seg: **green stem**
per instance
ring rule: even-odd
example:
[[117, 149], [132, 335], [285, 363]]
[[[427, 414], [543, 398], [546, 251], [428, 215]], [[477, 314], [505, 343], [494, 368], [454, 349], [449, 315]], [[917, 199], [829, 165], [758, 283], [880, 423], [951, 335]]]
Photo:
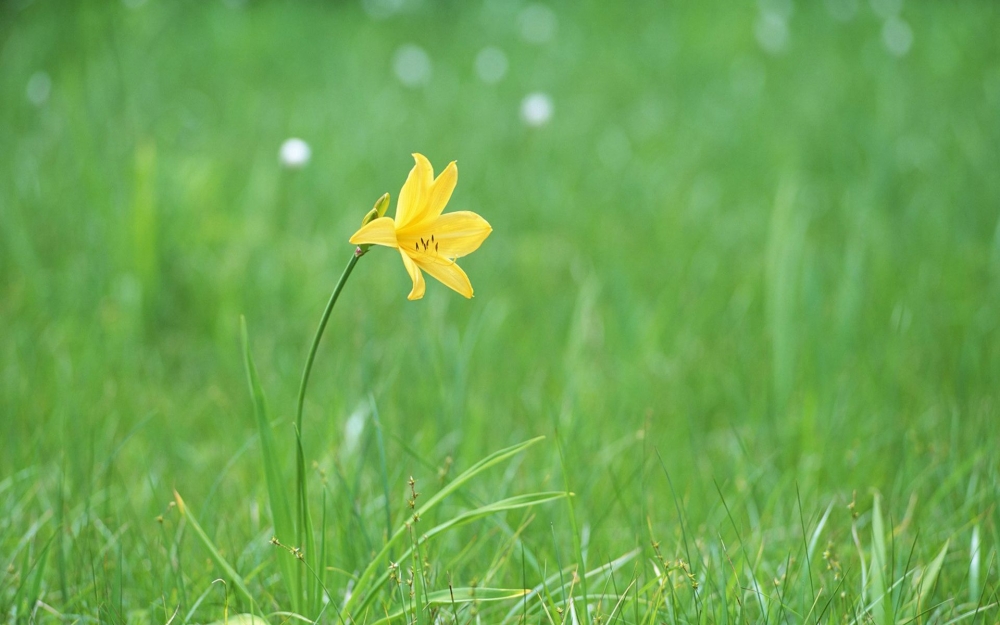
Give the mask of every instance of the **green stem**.
[[[333, 309], [347, 280], [352, 272], [359, 259], [366, 252], [357, 247], [333, 291], [324, 311], [313, 340], [303, 372], [298, 395], [296, 414], [296, 432], [301, 442], [303, 410], [306, 391], [311, 371], [320, 342]], [[297, 543], [302, 546], [302, 535], [305, 529], [305, 522], [303, 515], [305, 508], [305, 478], [301, 443], [297, 447], [297, 520]]]
[[298, 395], [296, 415], [296, 427], [300, 433], [302, 429], [302, 423], [304, 400], [311, 371], [319, 344], [332, 311], [346, 282], [358, 261], [361, 255], [357, 250], [352, 256], [333, 291], [324, 311], [313, 340], [303, 372]]

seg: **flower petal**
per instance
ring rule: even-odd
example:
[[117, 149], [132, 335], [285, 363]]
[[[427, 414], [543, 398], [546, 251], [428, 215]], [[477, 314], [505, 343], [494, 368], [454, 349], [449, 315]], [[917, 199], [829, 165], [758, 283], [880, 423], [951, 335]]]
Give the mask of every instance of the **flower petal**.
[[421, 219], [425, 211], [428, 192], [433, 183], [433, 169], [429, 161], [422, 155], [418, 153], [413, 153], [415, 164], [402, 188], [398, 199], [395, 220], [397, 228], [402, 228]]
[[417, 300], [422, 298], [425, 292], [425, 282], [420, 269], [414, 261], [402, 250], [400, 251], [404, 265], [412, 280], [413, 284], [412, 290], [408, 296], [408, 300]]
[[440, 216], [448, 202], [457, 184], [458, 174], [456, 161], [452, 161], [436, 178], [430, 188], [428, 194], [425, 214], [423, 216], [424, 219], [432, 219]]
[[368, 244], [381, 245], [391, 247], [398, 247], [395, 229], [395, 225], [393, 219], [386, 217], [382, 217], [374, 220], [363, 226], [350, 238], [349, 243], [356, 245]]
[[468, 277], [462, 269], [454, 262], [436, 262], [431, 258], [425, 258], [425, 256], [416, 256], [414, 259], [419, 267], [450, 288], [467, 298], [473, 298], [473, 288]]
[[476, 250], [489, 235], [492, 231], [490, 224], [478, 214], [470, 211], [457, 211], [439, 216], [428, 228], [428, 232], [433, 233], [435, 240], [440, 245], [435, 249], [440, 255], [449, 258], [458, 258], [469, 254]]

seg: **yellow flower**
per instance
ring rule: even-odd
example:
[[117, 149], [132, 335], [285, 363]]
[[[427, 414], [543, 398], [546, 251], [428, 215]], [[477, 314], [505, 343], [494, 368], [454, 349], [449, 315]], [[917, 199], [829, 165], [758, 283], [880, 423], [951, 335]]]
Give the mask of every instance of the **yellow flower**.
[[415, 164], [402, 188], [398, 199], [395, 218], [379, 217], [362, 226], [349, 240], [354, 245], [380, 245], [395, 248], [400, 251], [404, 265], [414, 284], [407, 299], [413, 300], [420, 299], [425, 293], [424, 271], [467, 298], [473, 297], [473, 289], [468, 277], [454, 260], [474, 252], [493, 230], [480, 215], [470, 211], [459, 211], [442, 214], [457, 183], [457, 166], [453, 161], [435, 179], [430, 162], [422, 154], [413, 154]]

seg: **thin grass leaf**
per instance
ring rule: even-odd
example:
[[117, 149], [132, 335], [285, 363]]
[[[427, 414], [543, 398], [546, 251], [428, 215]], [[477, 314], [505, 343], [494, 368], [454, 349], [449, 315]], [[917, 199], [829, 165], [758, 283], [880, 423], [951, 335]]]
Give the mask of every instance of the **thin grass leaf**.
[[27, 611], [31, 611], [34, 605], [40, 597], [41, 585], [44, 574], [47, 564], [49, 551], [56, 538], [59, 535], [57, 531], [47, 540], [38, 557], [28, 565], [26, 570], [22, 577], [23, 582], [18, 588], [14, 595], [13, 603], [16, 603], [23, 590], [28, 601]]
[[970, 544], [969, 586], [969, 596], [971, 602], [975, 602], [979, 599], [980, 577], [980, 563], [981, 557], [980, 550], [980, 529], [978, 523], [973, 526]]
[[[581, 539], [575, 512], [575, 508], [572, 499], [568, 499], [566, 504], [571, 526], [573, 546], [579, 569], [586, 570], [586, 565], [583, 555]], [[564, 452], [560, 441], [557, 434], [556, 442], [564, 484], [565, 491], [570, 492], [569, 483], [569, 477], [566, 464]], [[583, 594], [586, 597], [588, 593], [586, 575], [582, 575], [580, 580]], [[590, 623], [589, 608], [585, 599], [583, 605], [584, 621]]]
[[202, 604], [213, 590], [214, 586], [214, 582], [208, 585], [193, 603], [182, 621], [182, 625], [188, 625]]
[[414, 531], [412, 526], [410, 526], [410, 536], [413, 543], [411, 548], [413, 585], [413, 597], [414, 599], [412, 608], [415, 613], [415, 620], [418, 625], [427, 625], [429, 600], [428, 602], [426, 585], [423, 573], [423, 563], [420, 556], [419, 541], [414, 539]]
[[825, 525], [834, 507], [834, 503], [832, 500], [811, 536], [807, 551], [807, 559], [811, 561]]
[[861, 595], [862, 601], [866, 600], [868, 593], [867, 568], [864, 551], [858, 534], [856, 522], [852, 522], [851, 534], [860, 565], [859, 568], [861, 575]]
[[[304, 462], [304, 454], [302, 446], [300, 432], [295, 431], [297, 470], [300, 477], [297, 481], [299, 489], [296, 494], [300, 516], [297, 522], [298, 533], [304, 540], [304, 552], [302, 556], [313, 571], [319, 570], [320, 564], [315, 546], [314, 529], [308, 504], [307, 485], [307, 479]], [[310, 614], [317, 614], [321, 608], [320, 603], [320, 581], [318, 575], [313, 578], [305, 581], [306, 597], [304, 598]], [[300, 567], [297, 572], [299, 581], [304, 577]], [[301, 544], [296, 546], [302, 548]]]
[[928, 567], [926, 568], [921, 576], [918, 596], [917, 597], [917, 612], [919, 613], [924, 602], [932, 591], [936, 582], [949, 548], [950, 542], [950, 538], [944, 545], [938, 554]]
[[[294, 527], [284, 479], [275, 449], [275, 444], [271, 425], [268, 421], [266, 399], [260, 384], [250, 348], [246, 320], [241, 315], [241, 333], [244, 356], [244, 361], [249, 387], [254, 406], [254, 413], [260, 440], [262, 458], [275, 534], [280, 540], [290, 541], [294, 535]], [[298, 576], [294, 561], [285, 557], [279, 557], [279, 564], [286, 589], [292, 601], [292, 609], [298, 612], [301, 595], [299, 591]]]
[[[440, 524], [422, 534], [419, 543], [423, 543], [450, 530], [490, 515], [547, 503], [564, 498], [568, 494], [557, 491], [517, 496], [489, 504], [476, 509], [467, 511]], [[374, 600], [379, 589], [381, 589], [389, 579], [389, 573], [388, 568], [372, 583], [370, 593], [356, 610], [361, 613], [370, 606]], [[401, 561], [411, 556], [413, 549], [413, 545], [400, 555]]]
[[619, 619], [621, 609], [628, 596], [629, 592], [636, 583], [636, 579], [633, 579], [625, 589], [624, 593], [621, 594], [617, 602], [610, 613], [607, 620], [613, 624]]
[[211, 558], [243, 594], [251, 606], [255, 605], [254, 599], [245, 584], [242, 578], [236, 571], [225, 559], [205, 532], [191, 510], [187, 506], [177, 491], [175, 489], [174, 496], [177, 507], [181, 514], [185, 518], [208, 552]]
[[327, 493], [325, 489], [322, 492], [322, 512], [320, 530], [320, 540], [318, 566], [316, 569], [318, 577], [317, 583], [319, 586], [318, 591], [323, 593], [320, 597], [320, 603], [322, 604], [323, 597], [326, 593], [325, 589], [326, 587], [327, 570], [326, 566], [327, 556]]
[[974, 610], [970, 610], [942, 624], [945, 625], [952, 625], [970, 617], [974, 619], [980, 612], [996, 608], [1000, 606], [1000, 602], [995, 602], [988, 605], [978, 607]]
[[208, 625], [270, 625], [269, 622], [262, 617], [251, 614], [238, 614], [236, 615], [228, 616], [226, 619], [214, 622]]
[[871, 591], [868, 602], [876, 608], [876, 622], [880, 625], [892, 625], [892, 602], [886, 596], [886, 559], [885, 526], [881, 508], [881, 495], [877, 492], [874, 496], [872, 516], [872, 533], [871, 570], [869, 576]]
[[[21, 537], [16, 545], [4, 561], [0, 561], [0, 572], [7, 571], [13, 567], [22, 550], [26, 549], [39, 531], [48, 521], [52, 515], [52, 511], [46, 511], [40, 518], [33, 522], [25, 534]], [[3, 590], [3, 578], [0, 578], [0, 590]]]
[[[540, 583], [530, 589], [531, 593], [541, 598], [543, 595], [547, 598], [552, 609], [555, 610], [556, 606], [555, 598], [565, 595], [573, 583], [572, 577], [569, 582], [562, 582], [553, 588], [549, 588], [558, 581], [562, 580], [564, 574], [572, 571], [575, 566], [567, 566], [566, 568], [547, 577]], [[610, 575], [619, 570], [626, 564], [634, 559], [641, 553], [641, 549], [635, 549], [614, 560], [585, 573], [584, 577], [591, 579], [599, 579], [602, 574]], [[504, 622], [512, 620], [520, 612], [520, 606], [515, 606], [506, 615]], [[649, 591], [653, 584], [659, 583], [654, 581], [638, 592], [644, 594]], [[540, 608], [534, 607], [528, 611], [530, 616]]]
[[45, 545], [38, 557], [36, 567], [29, 584], [27, 597], [31, 610], [37, 604], [41, 597], [42, 588], [42, 584], [47, 566], [49, 553], [56, 537], [59, 534], [54, 534]]
[[[504, 589], [464, 587], [431, 592], [426, 595], [426, 607], [434, 607], [447, 606], [453, 603], [458, 604], [506, 601], [520, 599], [530, 594], [530, 590], [516, 589]], [[373, 623], [373, 625], [388, 624], [404, 616], [408, 610], [400, 608], [385, 617]]]
[[[415, 513], [423, 518], [426, 514], [459, 488], [482, 472], [540, 442], [545, 436], [540, 436], [498, 451], [481, 460], [458, 476], [439, 491], [433, 495]], [[372, 560], [358, 579], [354, 591], [343, 607], [342, 614], [343, 618], [347, 620], [355, 606], [356, 602], [370, 593], [369, 587], [375, 578], [379, 567], [386, 566], [387, 555], [393, 547], [404, 535], [407, 527], [403, 524], [389, 539], [377, 555]]]

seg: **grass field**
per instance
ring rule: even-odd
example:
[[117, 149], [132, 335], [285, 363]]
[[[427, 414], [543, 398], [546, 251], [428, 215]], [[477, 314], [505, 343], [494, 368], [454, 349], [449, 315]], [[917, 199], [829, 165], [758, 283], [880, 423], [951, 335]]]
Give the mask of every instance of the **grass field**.
[[[438, 623], [997, 623], [1000, 592], [1000, 5], [969, 0], [945, 3], [895, 0], [749, 3], [483, 2], [60, 2], [0, 2], [0, 619], [12, 622], [204, 623], [252, 612], [271, 622]], [[375, 248], [358, 262], [320, 346], [305, 405], [301, 452], [312, 533], [289, 511], [297, 501], [295, 407], [300, 374], [320, 313], [353, 249], [346, 241], [382, 192], [397, 197], [417, 150], [439, 169], [457, 159], [460, 180], [448, 210], [475, 210], [491, 222], [494, 234], [462, 263], [477, 291], [468, 301], [431, 279], [423, 301], [406, 301], [410, 283], [395, 251]], [[268, 411], [259, 429], [244, 367], [239, 316], [243, 315]], [[309, 142], [313, 158], [299, 170], [281, 166], [278, 147], [290, 136]], [[491, 454], [541, 436], [546, 438], [502, 459]], [[427, 508], [413, 524], [412, 494]], [[377, 592], [364, 573], [389, 577]]]

